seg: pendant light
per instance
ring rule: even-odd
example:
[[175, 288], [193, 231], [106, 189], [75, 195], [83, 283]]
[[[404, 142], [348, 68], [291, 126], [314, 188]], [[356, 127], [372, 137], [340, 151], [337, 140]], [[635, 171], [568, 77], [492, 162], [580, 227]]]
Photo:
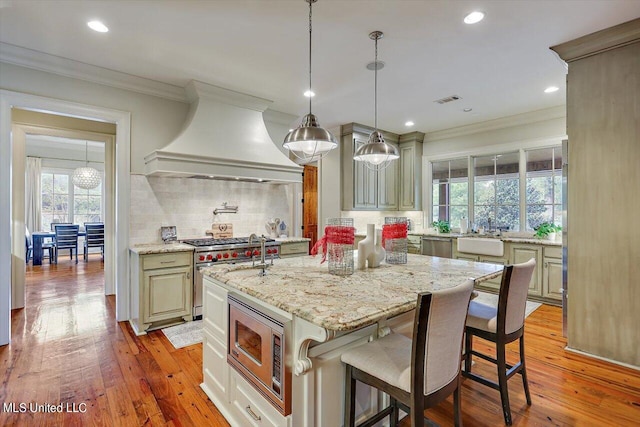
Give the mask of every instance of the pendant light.
[[85, 141], [85, 167], [81, 167], [74, 170], [72, 177], [72, 181], [74, 185], [80, 188], [89, 190], [97, 187], [101, 182], [101, 177], [99, 172], [95, 169], [88, 166], [88, 141]]
[[382, 31], [374, 31], [369, 34], [370, 38], [375, 41], [375, 61], [367, 65], [367, 69], [374, 70], [374, 130], [370, 135], [367, 143], [359, 147], [354, 155], [354, 160], [364, 162], [367, 167], [374, 170], [383, 170], [394, 160], [399, 159], [399, 154], [398, 150], [394, 145], [386, 143], [382, 134], [377, 127], [377, 71], [383, 67], [384, 63], [378, 60], [378, 40], [383, 37]]
[[[316, 117], [312, 112], [312, 98], [313, 94], [309, 92], [309, 114], [304, 116], [300, 125], [295, 129], [289, 132], [285, 138], [283, 146], [295, 155], [306, 163], [315, 161], [321, 158], [338, 145], [335, 137], [327, 130], [321, 127]], [[309, 3], [309, 86], [308, 90], [312, 91], [311, 79], [312, 75], [311, 57], [312, 47], [312, 4], [318, 0], [303, 0]]]

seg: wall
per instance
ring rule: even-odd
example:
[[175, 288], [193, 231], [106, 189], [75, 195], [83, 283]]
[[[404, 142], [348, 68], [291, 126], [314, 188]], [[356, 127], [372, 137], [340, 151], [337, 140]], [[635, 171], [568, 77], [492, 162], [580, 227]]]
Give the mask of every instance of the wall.
[[166, 145], [180, 132], [188, 111], [188, 104], [81, 80], [0, 62], [0, 88], [7, 90], [26, 93], [85, 104], [131, 112], [131, 173], [144, 173], [144, 157], [152, 151]]
[[[265, 223], [268, 219], [277, 217], [292, 225], [291, 193], [295, 189], [295, 184], [272, 184], [179, 178], [149, 177], [141, 175], [131, 175], [131, 189], [130, 244], [161, 242], [160, 233], [160, 226], [176, 225], [179, 239], [205, 237], [205, 230], [210, 229], [213, 223], [233, 223], [234, 237], [246, 237], [253, 233], [266, 234]], [[213, 210], [221, 207], [223, 202], [240, 207], [237, 214], [223, 214], [213, 215]]]

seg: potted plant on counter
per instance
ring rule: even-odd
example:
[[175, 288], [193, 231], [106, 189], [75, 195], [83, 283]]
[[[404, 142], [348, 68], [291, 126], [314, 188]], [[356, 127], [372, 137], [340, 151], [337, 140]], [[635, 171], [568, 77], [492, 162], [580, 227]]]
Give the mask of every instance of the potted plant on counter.
[[450, 233], [451, 229], [450, 227], [450, 223], [447, 221], [439, 220], [440, 221], [435, 221], [431, 224], [438, 230], [439, 233]]
[[534, 237], [541, 238], [545, 238], [549, 240], [555, 240], [556, 236], [556, 232], [561, 231], [563, 227], [548, 222], [544, 222], [534, 228], [535, 232]]

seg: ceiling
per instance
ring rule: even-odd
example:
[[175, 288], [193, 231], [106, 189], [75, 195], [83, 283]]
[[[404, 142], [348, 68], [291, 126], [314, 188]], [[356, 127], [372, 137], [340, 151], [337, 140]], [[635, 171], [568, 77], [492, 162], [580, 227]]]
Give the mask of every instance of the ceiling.
[[[401, 134], [414, 130], [432, 132], [565, 104], [565, 65], [548, 47], [639, 17], [640, 0], [439, 1], [435, 0], [319, 0], [313, 10], [313, 110], [324, 127], [350, 122], [374, 125], [374, 73], [365, 67], [374, 57], [374, 45], [367, 35], [375, 29], [385, 32], [379, 43], [379, 59], [387, 65], [378, 72], [378, 127]], [[0, 42], [182, 87], [192, 79], [272, 100], [271, 109], [301, 116], [308, 111], [308, 99], [301, 95], [308, 87], [308, 4], [302, 0], [121, 1], [0, 0]], [[474, 10], [484, 11], [486, 18], [475, 26], [462, 23], [464, 15]], [[110, 28], [109, 33], [93, 33], [85, 23], [98, 18]], [[462, 99], [441, 105], [434, 100], [454, 95]], [[553, 85], [561, 90], [545, 95], [544, 88]], [[408, 119], [415, 122], [413, 129], [403, 126]]]

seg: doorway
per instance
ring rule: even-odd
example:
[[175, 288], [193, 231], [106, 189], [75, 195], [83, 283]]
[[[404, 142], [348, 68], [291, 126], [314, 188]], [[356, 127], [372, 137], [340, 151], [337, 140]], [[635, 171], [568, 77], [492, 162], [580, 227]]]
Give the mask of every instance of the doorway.
[[[19, 165], [14, 165], [14, 153], [18, 147], [15, 143], [16, 135], [12, 126], [12, 116], [16, 109], [45, 112], [56, 116], [78, 118], [100, 122], [116, 124], [116, 132], [114, 143], [113, 164], [114, 184], [112, 191], [117, 202], [114, 207], [113, 224], [108, 236], [113, 240], [110, 251], [104, 255], [113, 261], [108, 269], [105, 264], [105, 292], [111, 294], [116, 294], [116, 320], [127, 320], [129, 316], [129, 275], [128, 266], [130, 163], [130, 113], [121, 111], [22, 93], [0, 90], [0, 269], [3, 273], [0, 277], [0, 346], [10, 342], [12, 294], [11, 275], [15, 262], [14, 257], [25, 257], [25, 234], [24, 222], [16, 226], [13, 221], [12, 207], [17, 203], [12, 200], [14, 193], [12, 182], [12, 174]], [[115, 224], [120, 224], [116, 233]], [[124, 261], [115, 263], [116, 258]]]
[[[25, 240], [24, 236], [25, 230], [39, 234], [52, 231], [51, 223], [74, 223], [80, 226], [84, 235], [84, 222], [99, 222], [103, 224], [107, 236], [113, 235], [115, 201], [113, 189], [114, 177], [114, 154], [115, 126], [96, 122], [16, 109], [12, 117], [14, 174], [12, 183], [13, 201], [12, 211], [14, 236], [13, 242], [14, 252], [12, 267], [12, 309], [23, 308], [26, 302], [25, 273], [30, 250], [23, 256], [18, 250]], [[73, 184], [72, 176], [75, 169], [87, 165], [100, 171], [101, 178], [97, 190], [81, 189]], [[66, 257], [60, 256], [58, 260], [69, 280], [73, 281], [77, 274], [74, 262], [69, 264]], [[108, 236], [105, 240], [105, 273], [112, 270], [113, 259], [110, 255], [114, 240]], [[30, 274], [42, 274], [41, 257], [32, 256]], [[41, 239], [31, 239], [32, 254], [41, 253]], [[49, 258], [46, 277], [51, 278], [59, 269]], [[77, 261], [85, 237], [81, 236], [77, 251], [73, 250]], [[91, 141], [91, 163], [89, 163], [89, 141]], [[108, 289], [105, 285], [103, 293], [109, 294]], [[55, 251], [45, 251], [50, 257]]]
[[316, 166], [304, 165], [303, 176], [303, 237], [311, 239], [310, 244], [311, 249], [317, 241], [318, 235], [318, 167]]

